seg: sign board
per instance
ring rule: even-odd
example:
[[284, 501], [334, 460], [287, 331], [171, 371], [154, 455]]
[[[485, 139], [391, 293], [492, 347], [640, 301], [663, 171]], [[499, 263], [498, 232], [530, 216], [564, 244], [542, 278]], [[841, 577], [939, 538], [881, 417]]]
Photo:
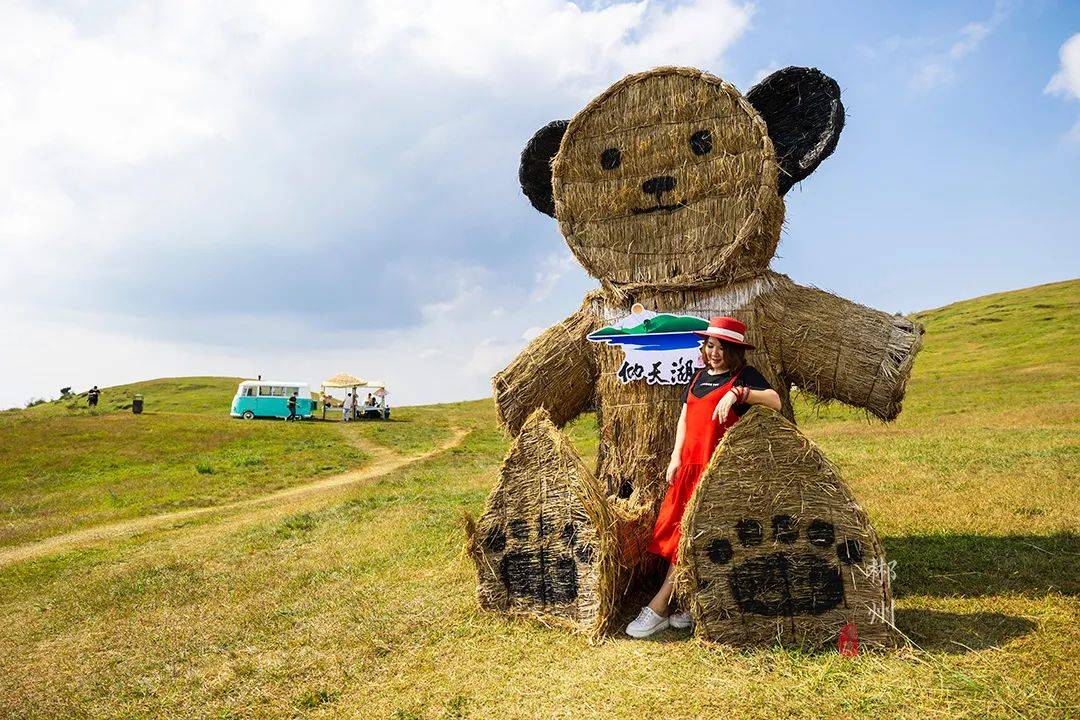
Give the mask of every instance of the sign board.
[[641, 380], [651, 385], [680, 385], [689, 383], [697, 369], [703, 367], [700, 355], [701, 337], [693, 333], [707, 329], [709, 323], [700, 317], [683, 315], [661, 314], [647, 310], [640, 304], [634, 304], [629, 315], [613, 324], [587, 335], [590, 341], [620, 346], [624, 352], [624, 360], [618, 372], [619, 379], [624, 384]]

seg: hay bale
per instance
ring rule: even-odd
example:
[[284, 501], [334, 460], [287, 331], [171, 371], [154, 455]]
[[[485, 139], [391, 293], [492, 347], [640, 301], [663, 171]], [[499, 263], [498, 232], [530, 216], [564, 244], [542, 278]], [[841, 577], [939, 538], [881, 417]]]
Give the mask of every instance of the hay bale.
[[607, 629], [613, 617], [614, 603], [626, 576], [616, 562], [618, 535], [615, 518], [606, 502], [603, 489], [543, 408], [537, 410], [525, 421], [510, 448], [482, 518], [468, 529], [467, 550], [478, 568], [478, 603], [487, 610], [543, 618], [596, 637]]
[[[897, 415], [922, 331], [919, 325], [797, 284], [767, 268], [779, 240], [786, 189], [810, 173], [834, 149], [845, 119], [837, 84], [814, 68], [788, 68], [770, 76], [744, 98], [732, 85], [693, 68], [665, 67], [622, 78], [567, 122], [550, 123], [535, 134], [524, 151], [519, 175], [523, 191], [539, 211], [555, 216], [573, 254], [601, 284], [568, 319], [541, 334], [493, 381], [499, 420], [516, 438], [486, 512], [469, 543], [480, 574], [480, 602], [491, 609], [556, 618], [594, 635], [607, 625], [623, 590], [644, 584], [633, 573], [648, 575], [649, 558], [645, 550], [665, 487], [664, 476], [680, 410], [680, 387], [620, 382], [623, 353], [616, 347], [589, 343], [587, 334], [624, 317], [636, 302], [655, 312], [736, 317], [749, 325], [749, 340], [758, 347], [747, 358], [780, 394], [784, 416], [794, 421], [789, 391], [793, 383], [826, 401], [841, 400], [889, 421]], [[586, 470], [556, 427], [595, 407], [600, 438], [596, 476]], [[572, 522], [588, 547], [605, 548], [589, 567], [564, 559], [577, 551], [544, 529], [549, 522]], [[801, 437], [789, 425], [761, 427], [755, 442], [766, 446]], [[741, 516], [746, 497], [736, 496], [730, 509]], [[572, 594], [564, 581], [572, 572], [577, 584]], [[872, 551], [877, 540], [859, 536]]]
[[893, 602], [883, 548], [867, 517], [831, 463], [793, 424], [770, 410], [756, 406], [728, 432], [699, 483], [684, 515], [676, 583], [679, 595], [687, 599], [700, 637], [736, 645], [779, 643], [814, 647], [835, 643], [841, 628], [854, 622], [862, 643], [887, 645], [893, 643]]
[[[682, 403], [682, 386], [650, 385], [644, 382], [622, 383], [618, 376], [625, 354], [615, 346], [594, 344], [597, 370], [596, 391], [599, 436], [597, 475], [626, 512], [651, 521], [666, 489], [664, 474], [670, 456]], [[748, 339], [760, 348], [747, 354], [748, 362], [760, 371], [778, 391], [787, 412], [791, 412], [783, 366], [774, 364], [765, 349], [768, 327], [759, 311], [763, 298], [787, 278], [770, 272], [749, 280], [720, 288], [671, 290], [666, 292], [637, 294], [629, 299], [619, 292], [597, 291], [586, 297], [586, 309], [595, 316], [597, 327], [612, 324], [624, 317], [632, 302], [641, 302], [647, 309], [660, 313], [690, 314], [705, 318], [721, 315], [736, 317], [748, 324]]]
[[777, 192], [777, 165], [768, 130], [760, 115], [732, 85], [693, 68], [663, 67], [623, 78], [579, 112], [566, 128], [552, 166], [552, 193], [559, 226], [571, 249], [587, 271], [608, 287], [639, 290], [724, 285], [764, 271], [776, 248], [783, 219], [783, 203]]
[[[673, 444], [679, 410], [681, 387], [637, 383], [623, 384], [617, 375], [624, 358], [620, 348], [587, 342], [587, 333], [624, 317], [627, 300], [621, 295], [602, 290], [589, 295], [578, 311], [534, 340], [494, 381], [499, 417], [513, 434], [519, 431], [527, 414], [539, 407], [550, 411], [547, 419], [557, 427], [591, 406], [596, 407], [599, 442], [594, 484], [606, 499], [604, 525], [612, 538], [610, 560], [620, 570], [619, 580], [612, 585], [613, 597], [622, 598], [622, 589], [638, 585], [637, 575], [648, 575], [646, 550], [659, 503], [666, 488], [664, 473]], [[852, 303], [820, 290], [798, 286], [785, 276], [767, 271], [755, 278], [721, 288], [672, 290], [635, 296], [650, 310], [707, 316], [731, 315], [749, 324], [749, 338], [758, 348], [747, 355], [749, 362], [765, 375], [781, 395], [785, 416], [793, 418], [788, 388], [794, 383], [826, 400], [838, 399], [869, 411], [886, 420], [896, 416], [916, 353], [921, 345], [921, 327], [911, 321]], [[536, 479], [549, 471], [540, 466], [524, 475]], [[532, 609], [533, 614], [544, 614], [543, 603]]]
[[894, 420], [899, 413], [915, 358], [921, 347], [924, 330], [921, 324], [899, 315], [893, 315], [849, 301], [819, 289], [797, 285], [784, 276], [777, 276], [773, 292], [761, 297], [760, 313], [769, 326], [767, 333], [767, 353], [772, 356], [771, 362], [785, 370], [785, 380], [814, 395], [822, 402], [837, 400], [866, 410], [885, 421]]
[[594, 344], [587, 340], [588, 334], [600, 327], [598, 318], [583, 307], [560, 323], [550, 327], [533, 340], [505, 369], [493, 377], [493, 388], [498, 420], [511, 434], [516, 435], [526, 419], [537, 407], [546, 409], [556, 426], [560, 427], [593, 405], [597, 370]]
[[596, 346], [598, 374], [596, 394], [598, 399], [597, 422], [599, 437], [597, 460], [597, 475], [605, 485], [609, 495], [624, 501], [623, 505], [631, 512], [632, 507], [651, 508], [658, 505], [666, 487], [664, 474], [674, 443], [674, 437], [681, 406], [681, 387], [670, 385], [650, 385], [645, 382], [622, 383], [617, 374], [623, 362], [623, 351], [613, 346]]

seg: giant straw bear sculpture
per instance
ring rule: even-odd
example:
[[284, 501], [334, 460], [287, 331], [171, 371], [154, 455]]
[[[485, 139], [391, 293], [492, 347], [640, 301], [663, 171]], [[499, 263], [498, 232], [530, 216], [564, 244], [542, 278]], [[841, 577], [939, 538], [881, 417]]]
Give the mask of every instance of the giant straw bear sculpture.
[[[689, 600], [700, 634], [738, 644], [778, 639], [816, 645], [834, 638], [842, 625], [855, 621], [863, 638], [885, 640], [893, 606], [881, 547], [867, 519], [827, 460], [795, 428], [789, 389], [794, 385], [824, 401], [839, 400], [888, 421], [897, 417], [922, 330], [917, 324], [796, 283], [769, 268], [784, 220], [784, 194], [833, 152], [845, 120], [837, 83], [816, 69], [790, 67], [768, 77], [746, 95], [717, 77], [691, 68], [665, 67], [625, 77], [569, 120], [550, 123], [535, 134], [523, 151], [519, 179], [534, 208], [554, 217], [573, 254], [601, 284], [569, 318], [543, 332], [493, 381], [498, 416], [515, 439], [483, 518], [469, 529], [469, 550], [478, 567], [480, 601], [485, 608], [565, 623], [594, 637], [610, 629], [630, 591], [648, 577], [646, 546], [665, 485], [664, 474], [680, 410], [680, 387], [619, 378], [623, 355], [618, 347], [590, 342], [587, 335], [626, 316], [632, 305], [661, 313], [735, 317], [749, 324], [748, 340], [757, 347], [747, 358], [781, 395], [783, 415], [756, 408], [731, 431], [700, 482], [685, 519], [677, 585]], [[596, 472], [586, 469], [558, 428], [591, 407], [596, 409], [600, 440]], [[723, 460], [738, 457], [738, 469]]]

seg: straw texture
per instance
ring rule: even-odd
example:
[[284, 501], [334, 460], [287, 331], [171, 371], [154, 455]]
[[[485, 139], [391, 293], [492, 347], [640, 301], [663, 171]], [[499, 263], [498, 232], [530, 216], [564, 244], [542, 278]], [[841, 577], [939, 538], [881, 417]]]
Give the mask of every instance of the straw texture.
[[762, 272], [775, 252], [783, 219], [783, 204], [776, 192], [777, 168], [767, 127], [753, 107], [728, 82], [691, 68], [665, 67], [623, 78], [583, 109], [569, 123], [552, 166], [553, 197], [560, 229], [579, 262], [603, 284], [626, 289], [655, 289], [731, 282]]
[[[622, 349], [587, 341], [587, 334], [623, 319], [636, 302], [657, 313], [735, 317], [748, 325], [748, 340], [757, 347], [746, 358], [780, 394], [783, 416], [755, 409], [731, 430], [710, 470], [712, 478], [736, 478], [730, 487], [715, 479], [695, 499], [701, 506], [692, 532], [727, 534], [742, 520], [756, 519], [768, 528], [776, 516], [807, 524], [797, 542], [824, 541], [826, 523], [841, 540], [859, 541], [864, 559], [882, 560], [880, 543], [831, 466], [794, 428], [790, 388], [795, 384], [826, 402], [839, 399], [887, 421], [897, 416], [923, 330], [920, 325], [796, 283], [768, 269], [783, 224], [783, 191], [810, 173], [835, 147], [844, 119], [837, 84], [816, 70], [790, 67], [764, 80], [748, 101], [723, 80], [690, 68], [665, 67], [625, 77], [568, 121], [549, 124], [534, 136], [522, 156], [521, 187], [538, 210], [555, 216], [573, 254], [601, 284], [570, 317], [539, 335], [493, 382], [499, 419], [515, 439], [482, 519], [470, 529], [469, 550], [478, 567], [480, 603], [491, 610], [536, 616], [571, 626], [594, 638], [609, 628], [626, 603], [654, 579], [656, 558], [645, 552], [665, 489], [664, 472], [671, 453], [680, 409], [681, 387], [621, 382]], [[733, 566], [743, 568], [743, 604], [752, 610], [757, 594], [773, 602], [771, 579], [790, 565], [800, 584], [842, 594], [847, 609], [878, 607], [883, 617], [892, 614], [886, 579], [878, 599], [851, 573], [868, 569], [863, 560], [844, 565], [842, 582], [833, 576], [825, 548], [798, 552], [733, 551]], [[595, 475], [586, 469], [558, 428], [589, 408], [596, 410], [599, 442]], [[706, 595], [697, 608], [710, 634], [737, 642], [770, 642], [782, 628], [731, 634], [715, 618], [730, 619], [737, 600]], [[791, 639], [816, 643], [835, 630], [839, 610], [819, 613], [811, 592], [813, 624], [786, 620]], [[680, 568], [681, 588], [694, 595], [712, 567]], [[788, 600], [785, 607], [801, 618], [807, 602]]]
[[[615, 346], [587, 342], [587, 334], [626, 315], [629, 301], [641, 302], [649, 310], [701, 316], [729, 315], [746, 322], [748, 341], [757, 346], [746, 357], [780, 393], [784, 416], [793, 419], [789, 388], [793, 383], [817, 395], [823, 402], [837, 399], [889, 420], [898, 414], [915, 355], [921, 346], [921, 327], [907, 319], [867, 308], [819, 290], [800, 286], [783, 275], [770, 272], [727, 287], [704, 290], [688, 289], [627, 297], [623, 292], [598, 291], [590, 294], [577, 312], [539, 336], [494, 381], [499, 416], [520, 443], [525, 414], [544, 408], [545, 443], [570, 446], [555, 429], [590, 407], [596, 407], [599, 442], [595, 483], [604, 499], [605, 529], [610, 539], [611, 582], [603, 605], [598, 594], [583, 594], [575, 606], [579, 617], [589, 617], [588, 633], [609, 623], [633, 577], [641, 577], [656, 512], [666, 487], [664, 473], [673, 445], [679, 411], [681, 387], [620, 382], [618, 374], [624, 356]], [[504, 470], [503, 487], [509, 472], [571, 486], [570, 477], [556, 473], [542, 456], [518, 453]], [[521, 516], [518, 509], [493, 501], [488, 514], [508, 522]], [[585, 613], [581, 608], [590, 601], [596, 608]], [[773, 428], [767, 425], [759, 430], [767, 435]], [[530, 612], [544, 613], [541, 603]]]
[[622, 575], [615, 561], [617, 534], [602, 488], [543, 409], [538, 409], [527, 419], [505, 458], [498, 483], [490, 497], [484, 514], [477, 523], [468, 525], [467, 550], [478, 569], [478, 597], [481, 607], [491, 610], [550, 619], [596, 638], [608, 628]]
[[916, 354], [921, 350], [924, 329], [919, 323], [857, 304], [821, 290], [797, 285], [784, 276], [776, 276], [775, 291], [763, 296], [756, 313], [767, 327], [766, 348], [770, 365], [782, 368], [785, 382], [797, 386], [824, 401], [836, 400], [864, 409], [883, 420], [894, 420], [899, 413]]
[[856, 625], [861, 643], [893, 644], [893, 604], [888, 567], [876, 532], [831, 463], [794, 425], [766, 408], [753, 408], [726, 435], [697, 487], [684, 515], [676, 581], [679, 594], [688, 600], [698, 636], [735, 645], [771, 643], [817, 646], [835, 642], [841, 629], [850, 622]]
[[493, 389], [499, 421], [515, 436], [526, 418], [538, 407], [547, 410], [553, 423], [560, 427], [593, 405], [597, 371], [594, 347], [587, 339], [588, 334], [600, 327], [598, 318], [584, 307], [563, 321], [547, 329], [532, 341], [507, 367], [493, 378]]

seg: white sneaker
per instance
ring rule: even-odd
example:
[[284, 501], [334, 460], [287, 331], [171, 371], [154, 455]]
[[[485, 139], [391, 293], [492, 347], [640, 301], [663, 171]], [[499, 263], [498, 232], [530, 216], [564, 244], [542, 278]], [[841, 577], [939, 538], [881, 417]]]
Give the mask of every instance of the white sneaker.
[[670, 627], [678, 629], [683, 629], [691, 627], [693, 623], [690, 613], [687, 611], [681, 611], [673, 613], [669, 617], [669, 621]]
[[656, 613], [647, 606], [645, 606], [634, 621], [629, 624], [626, 629], [626, 633], [632, 637], [637, 638], [644, 638], [669, 627], [669, 618], [661, 616]]

